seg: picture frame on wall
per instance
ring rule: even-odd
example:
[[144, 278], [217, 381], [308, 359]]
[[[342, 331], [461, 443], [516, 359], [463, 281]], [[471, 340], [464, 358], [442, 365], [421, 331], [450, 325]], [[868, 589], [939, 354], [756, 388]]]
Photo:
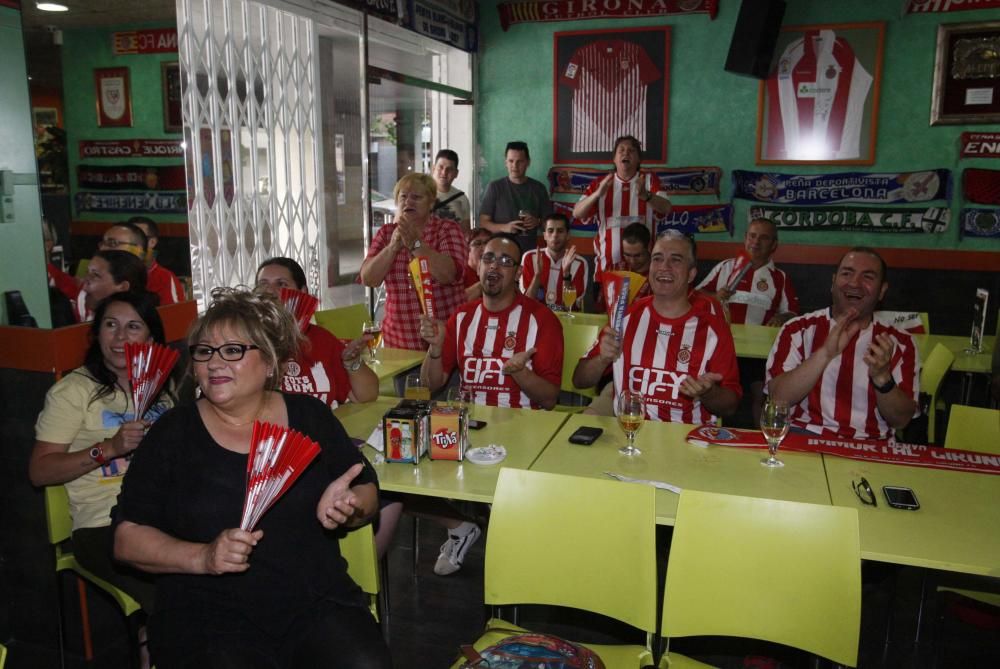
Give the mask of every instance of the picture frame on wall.
[[996, 58], [1000, 50], [1000, 21], [986, 22], [942, 24], [938, 26], [933, 80], [930, 125], [1000, 123], [1000, 59]]
[[883, 62], [885, 22], [867, 22], [787, 26], [782, 28], [777, 41], [775, 65], [770, 77], [759, 84], [756, 159], [757, 164], [811, 164], [873, 165], [875, 161], [878, 113]]
[[554, 164], [609, 163], [615, 140], [619, 136], [632, 135], [641, 141], [643, 164], [665, 164], [667, 160], [667, 129], [670, 73], [670, 26], [622, 29], [555, 32], [554, 37], [554, 77], [553, 90]]
[[97, 116], [97, 127], [129, 127], [133, 126], [129, 70], [126, 66], [115, 68], [99, 68], [94, 70]]
[[178, 133], [182, 131], [183, 123], [181, 107], [181, 79], [179, 62], [161, 62], [161, 75], [164, 133]]

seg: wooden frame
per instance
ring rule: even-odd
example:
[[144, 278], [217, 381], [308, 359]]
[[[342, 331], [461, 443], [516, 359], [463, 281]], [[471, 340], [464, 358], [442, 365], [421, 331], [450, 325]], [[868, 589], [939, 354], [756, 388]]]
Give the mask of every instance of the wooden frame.
[[133, 126], [129, 70], [126, 66], [115, 68], [99, 68], [94, 70], [97, 118], [97, 127], [129, 127]]
[[[756, 155], [756, 164], [811, 164], [874, 165], [885, 28], [884, 22], [786, 26], [781, 29], [776, 46], [777, 61], [774, 71], [759, 87]], [[813, 110], [808, 129], [801, 126], [798, 121]], [[824, 132], [813, 132], [813, 127], [822, 127]]]
[[[555, 164], [607, 164], [611, 162], [614, 140], [621, 135], [633, 135], [641, 140], [643, 164], [666, 164], [670, 65], [670, 26], [656, 26], [623, 29], [557, 32], [553, 36], [554, 69], [553, 92], [553, 159]], [[610, 82], [617, 84], [612, 88], [604, 88], [603, 100], [594, 99], [594, 110], [623, 109], [639, 109], [630, 120], [586, 117], [586, 84], [593, 81], [600, 85], [601, 73]], [[612, 65], [619, 69], [600, 73], [596, 68], [609, 64], [594, 57], [604, 54], [597, 49], [604, 43], [607, 47]], [[633, 88], [627, 89], [628, 83], [619, 71], [633, 74]], [[622, 104], [609, 103], [609, 98], [628, 96]]]
[[178, 62], [161, 62], [161, 77], [164, 132], [169, 133], [180, 133], [183, 126], [181, 104], [181, 76]]
[[943, 24], [938, 26], [930, 119], [930, 125], [1000, 123], [1000, 62], [994, 57], [979, 57], [984, 51], [995, 54], [1000, 48], [1000, 21], [988, 22]]

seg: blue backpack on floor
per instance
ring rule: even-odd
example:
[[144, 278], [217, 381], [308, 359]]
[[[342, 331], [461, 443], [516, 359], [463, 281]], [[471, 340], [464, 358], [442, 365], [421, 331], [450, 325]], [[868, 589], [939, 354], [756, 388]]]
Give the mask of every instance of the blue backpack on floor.
[[526, 633], [508, 637], [478, 652], [470, 646], [463, 646], [462, 650], [468, 660], [464, 667], [471, 669], [605, 669], [605, 665], [597, 655], [587, 648], [552, 635], [531, 633]]

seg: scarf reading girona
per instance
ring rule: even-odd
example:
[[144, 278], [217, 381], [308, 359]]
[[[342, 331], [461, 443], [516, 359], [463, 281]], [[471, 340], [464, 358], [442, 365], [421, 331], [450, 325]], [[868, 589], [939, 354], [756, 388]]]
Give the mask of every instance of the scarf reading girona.
[[708, 14], [712, 20], [716, 17], [718, 9], [718, 0], [531, 0], [523, 2], [502, 2], [498, 7], [502, 30], [507, 31], [510, 25], [525, 22], [547, 22], [601, 18], [634, 17], [673, 14]]

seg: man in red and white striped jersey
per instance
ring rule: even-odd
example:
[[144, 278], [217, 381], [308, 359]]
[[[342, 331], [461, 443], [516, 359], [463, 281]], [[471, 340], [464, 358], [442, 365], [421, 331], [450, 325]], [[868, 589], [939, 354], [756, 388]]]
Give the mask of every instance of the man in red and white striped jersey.
[[671, 211], [671, 204], [654, 173], [640, 171], [641, 147], [639, 141], [630, 135], [616, 139], [613, 153], [614, 171], [603, 178], [592, 181], [585, 193], [573, 208], [573, 217], [581, 219], [596, 215], [598, 222], [598, 228], [594, 243], [596, 264], [595, 281], [600, 282], [601, 272], [610, 269], [622, 261], [622, 230], [631, 224], [638, 222], [644, 224], [651, 232], [654, 228], [653, 212], [663, 215]]
[[546, 245], [544, 249], [533, 249], [526, 252], [522, 259], [522, 271], [520, 279], [521, 290], [527, 296], [549, 304], [561, 304], [563, 300], [563, 285], [571, 285], [575, 288], [578, 299], [584, 297], [588, 282], [586, 261], [577, 256], [575, 247], [569, 245], [568, 218], [562, 213], [554, 213], [549, 215], [544, 224], [543, 233]]
[[875, 250], [865, 247], [854, 247], [841, 260], [832, 281], [832, 307], [791, 319], [781, 330], [767, 361], [767, 387], [772, 398], [790, 404], [790, 422], [793, 427], [814, 433], [851, 439], [887, 439], [893, 430], [905, 427], [918, 412], [919, 368], [916, 345], [909, 334], [878, 322], [872, 316], [888, 288], [885, 262]]
[[595, 385], [608, 366], [612, 367], [616, 394], [626, 388], [645, 396], [647, 417], [655, 420], [702, 424], [714, 422], [717, 415], [729, 415], [737, 408], [741, 395], [734, 345], [728, 326], [723, 319], [692, 307], [687, 294], [696, 273], [694, 240], [677, 231], [669, 230], [659, 237], [653, 247], [649, 276], [652, 296], [635, 302], [625, 317], [621, 335], [607, 326], [592, 349], [577, 365], [573, 380], [575, 386], [583, 388]]
[[487, 244], [479, 266], [483, 297], [462, 307], [445, 323], [421, 317], [420, 334], [430, 344], [421, 371], [422, 380], [432, 391], [444, 386], [454, 368], [459, 370], [462, 388], [472, 391], [475, 404], [520, 408], [553, 408], [558, 397], [562, 371], [563, 347], [562, 329], [557, 317], [543, 304], [520, 293], [517, 284], [520, 274], [520, 247], [512, 236], [502, 233], [494, 235]]

